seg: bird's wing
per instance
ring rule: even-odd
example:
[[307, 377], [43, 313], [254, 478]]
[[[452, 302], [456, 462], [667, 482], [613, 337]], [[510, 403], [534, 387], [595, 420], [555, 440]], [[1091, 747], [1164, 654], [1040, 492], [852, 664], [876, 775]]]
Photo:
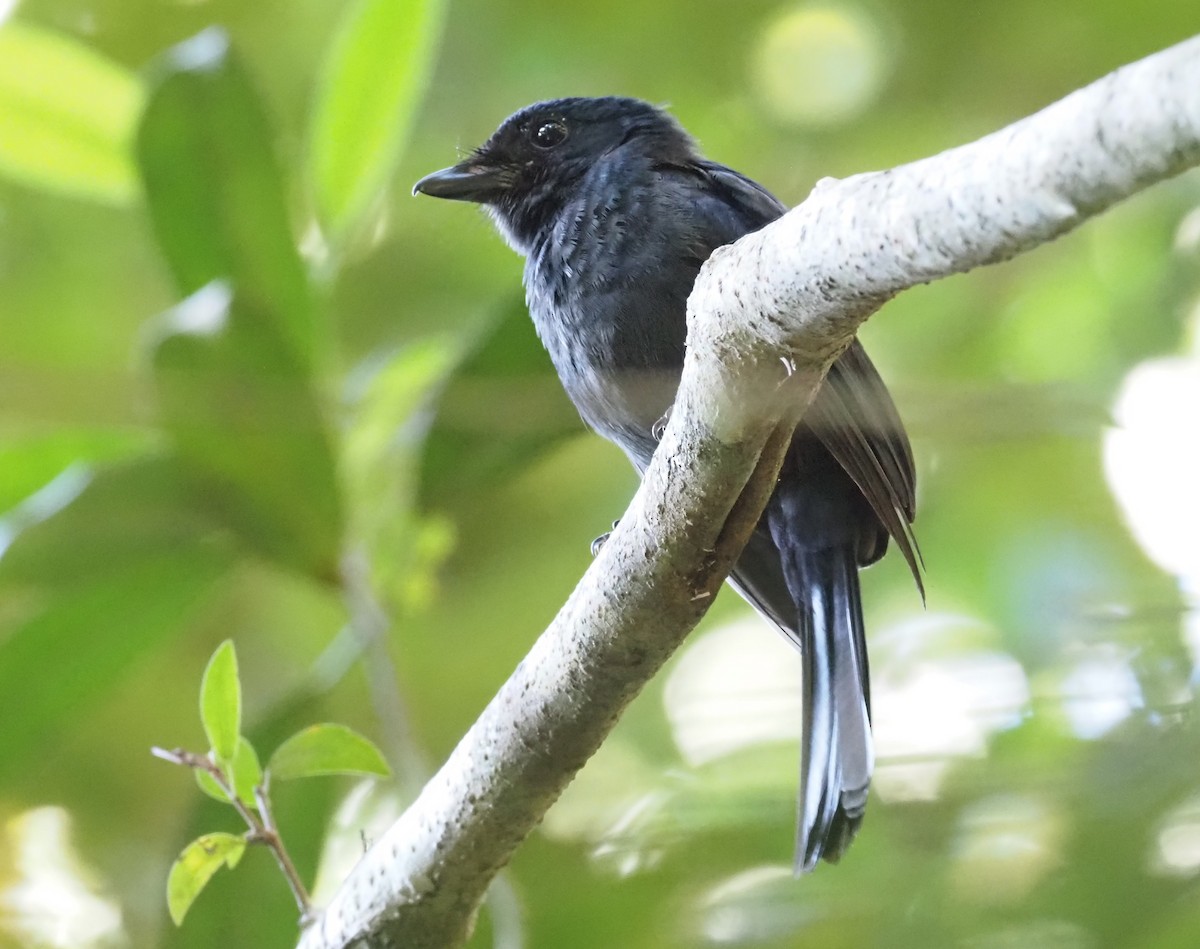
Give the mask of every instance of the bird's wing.
[[[910, 526], [915, 514], [915, 469], [909, 442], [890, 394], [857, 338], [834, 364], [804, 417], [804, 424], [811, 428], [855, 482], [889, 534], [894, 538], [924, 595], [920, 572], [920, 553]], [[694, 171], [712, 184], [745, 225], [747, 232], [761, 228], [783, 214], [787, 208], [762, 186], [733, 170], [716, 162], [698, 161]]]
[[745, 233], [757, 230], [784, 214], [787, 208], [781, 201], [755, 181], [719, 163], [702, 160], [695, 162], [695, 172], [708, 181], [718, 192], [728, 205], [736, 210], [744, 223]]
[[894, 539], [910, 567], [918, 587], [924, 595], [920, 571], [920, 554], [910, 525], [915, 516], [915, 468], [909, 442], [890, 394], [859, 341], [855, 339], [839, 359], [835, 361], [804, 417], [804, 424], [816, 434], [854, 481], [887, 531]]
[[785, 577], [779, 552], [764, 522], [759, 524], [752, 533], [729, 578], [729, 582], [744, 599], [779, 630], [796, 648], [803, 649], [802, 637], [797, 629], [796, 606]]

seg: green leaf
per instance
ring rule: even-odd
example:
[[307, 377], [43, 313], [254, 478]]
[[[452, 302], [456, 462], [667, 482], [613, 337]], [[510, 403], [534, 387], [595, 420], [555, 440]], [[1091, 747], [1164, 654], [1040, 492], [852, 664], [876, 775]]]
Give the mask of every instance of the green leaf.
[[402, 518], [412, 507], [415, 476], [413, 469], [420, 452], [420, 437], [407, 437], [414, 428], [425, 423], [426, 408], [460, 358], [449, 340], [426, 339], [403, 349], [376, 365], [371, 375], [355, 388], [358, 396], [351, 407], [349, 424], [342, 441], [342, 465], [366, 523], [355, 523], [357, 534], [386, 530], [388, 526], [377, 522], [379, 509], [390, 509]]
[[136, 179], [130, 153], [134, 127], [143, 99], [142, 88], [134, 75], [69, 37], [23, 23], [10, 22], [0, 27], [0, 172], [32, 186], [111, 203], [126, 203], [136, 195]]
[[470, 353], [461, 361], [438, 396], [425, 442], [419, 479], [419, 500], [425, 508], [446, 508], [479, 489], [491, 487], [516, 473], [565, 439], [584, 432], [578, 414], [567, 399], [522, 303], [515, 302], [500, 313]]
[[333, 774], [358, 774], [388, 776], [391, 772], [380, 751], [368, 740], [352, 730], [338, 724], [320, 724], [309, 727], [287, 739], [272, 755], [267, 770], [273, 779], [284, 780]]
[[210, 773], [201, 769], [195, 769], [193, 773], [197, 784], [201, 791], [215, 800], [224, 804], [230, 803], [229, 797]]
[[92, 702], [122, 686], [124, 672], [160, 643], [179, 633], [228, 571], [235, 551], [213, 521], [195, 510], [169, 462], [154, 458], [101, 470], [71, 469], [0, 520], [0, 721], [20, 722], [20, 727], [0, 729], [0, 779], [25, 769], [31, 757], [44, 756], [47, 741]]
[[202, 492], [240, 536], [269, 557], [325, 580], [336, 575], [341, 532], [340, 500], [332, 448], [313, 379], [314, 303], [305, 271], [296, 249], [286, 206], [286, 187], [272, 148], [272, 133], [263, 107], [221, 31], [209, 30], [176, 47], [161, 63], [138, 134], [138, 156], [158, 239], [182, 290], [193, 295], [163, 319], [154, 353], [154, 368], [163, 419], [185, 461], [192, 467]]
[[238, 749], [241, 721], [241, 690], [235, 649], [232, 641], [226, 640], [217, 649], [211, 658], [204, 672], [201, 685], [200, 714], [207, 738], [219, 761], [223, 762], [232, 761]]
[[251, 808], [258, 808], [254, 790], [263, 780], [263, 772], [256, 751], [247, 739], [239, 737], [238, 747], [232, 763], [232, 768], [235, 790], [242, 803]]
[[56, 426], [50, 429], [32, 425], [26, 432], [8, 430], [0, 444], [0, 511], [7, 511], [38, 491], [67, 469], [82, 464], [115, 463], [147, 455], [151, 446], [152, 435], [149, 431], [124, 428], [85, 428]]
[[314, 301], [296, 245], [286, 203], [287, 188], [273, 149], [273, 133], [264, 108], [238, 60], [231, 52], [225, 35], [214, 27], [173, 48], [160, 63], [137, 136], [137, 154], [156, 234], [182, 292], [189, 295], [215, 280], [227, 279], [255, 312], [272, 324], [303, 367], [311, 366], [314, 349]]
[[91, 702], [118, 689], [124, 672], [153, 648], [180, 631], [231, 565], [227, 550], [196, 545], [127, 565], [101, 578], [46, 593], [6, 597], [0, 624], [0, 720], [20, 723], [20, 727], [0, 730], [0, 779], [23, 769], [31, 759], [44, 757], [47, 740]]
[[445, 3], [441, 0], [362, 0], [347, 12], [322, 74], [315, 105], [311, 137], [311, 176], [321, 217], [327, 229], [338, 239], [346, 236], [385, 187], [406, 140], [431, 73], [433, 55], [440, 38]]
[[173, 921], [177, 926], [181, 924], [192, 904], [220, 867], [224, 865], [232, 869], [237, 866], [247, 846], [244, 837], [226, 833], [211, 833], [197, 838], [184, 849], [170, 869], [167, 886], [167, 898], [169, 911]]
[[226, 286], [214, 283], [193, 295], [160, 319], [152, 356], [162, 419], [207, 502], [237, 534], [266, 556], [323, 580], [336, 576], [342, 528], [342, 509], [333, 448], [319, 401], [301, 364], [279, 337], [271, 320], [247, 298], [233, 297]]
[[0, 518], [0, 585], [26, 585], [39, 589], [73, 587], [134, 567], [158, 556], [169, 556], [191, 546], [220, 546], [219, 524], [199, 509], [191, 492], [181, 481], [181, 468], [170, 458], [154, 456], [99, 470], [80, 465], [70, 467]]
[[[218, 761], [218, 765], [222, 768], [226, 781], [233, 786], [239, 800], [248, 807], [257, 810], [257, 802], [254, 792], [256, 787], [262, 783], [263, 775], [257, 754], [248, 740], [240, 735], [236, 753], [232, 760]], [[229, 803], [229, 798], [213, 776], [205, 770], [195, 768], [194, 773], [197, 784], [205, 794], [222, 803]]]
[[421, 457], [421, 437], [428, 405], [436, 388], [442, 385], [449, 369], [454, 365], [456, 353], [448, 340], [436, 339], [412, 344], [378, 365], [373, 375], [357, 388], [360, 397], [349, 407], [350, 422], [341, 439], [340, 467], [353, 521], [351, 529], [356, 543], [365, 551], [374, 589], [387, 597], [392, 608], [403, 610], [423, 608], [434, 595], [437, 572], [453, 548], [454, 534], [449, 520], [441, 514], [426, 514], [415, 510], [417, 472]]

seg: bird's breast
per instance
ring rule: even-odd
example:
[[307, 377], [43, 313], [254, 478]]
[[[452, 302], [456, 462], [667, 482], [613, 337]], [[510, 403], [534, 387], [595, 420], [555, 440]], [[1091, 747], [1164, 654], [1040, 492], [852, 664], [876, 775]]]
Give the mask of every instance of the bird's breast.
[[695, 254], [686, 216], [660, 189], [620, 187], [599, 175], [568, 204], [527, 255], [525, 282], [530, 313], [567, 392], [587, 424], [622, 447], [640, 468], [647, 464], [655, 444], [651, 431], [674, 401], [682, 366], [686, 334], [686, 301], [702, 259]]
[[665, 370], [636, 369], [591, 371], [570, 372], [570, 382], [564, 381], [568, 394], [586, 423], [600, 434], [622, 447], [639, 470], [646, 468], [657, 442], [654, 434], [656, 425], [665, 415], [673, 402], [679, 379], [678, 373]]
[[531, 316], [565, 389], [584, 421], [600, 434], [621, 446], [640, 469], [646, 465], [655, 448], [653, 429], [673, 403], [682, 367], [683, 341], [682, 318], [678, 334], [668, 328], [676, 316], [664, 307], [652, 313], [637, 304], [640, 298], [635, 287], [600, 289], [575, 282], [552, 294], [532, 283], [528, 286]]

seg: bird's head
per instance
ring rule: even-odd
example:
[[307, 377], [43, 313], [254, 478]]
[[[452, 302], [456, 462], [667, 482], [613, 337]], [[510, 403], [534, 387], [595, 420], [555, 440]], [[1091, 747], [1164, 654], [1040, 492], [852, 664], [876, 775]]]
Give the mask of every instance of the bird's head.
[[692, 140], [671, 116], [659, 108], [638, 99], [608, 97], [600, 98], [568, 98], [535, 103], [507, 118], [484, 144], [457, 165], [430, 174], [416, 183], [413, 193], [478, 203], [486, 206], [512, 244], [522, 253], [568, 201], [586, 174], [598, 163], [607, 160], [685, 161], [695, 156]]

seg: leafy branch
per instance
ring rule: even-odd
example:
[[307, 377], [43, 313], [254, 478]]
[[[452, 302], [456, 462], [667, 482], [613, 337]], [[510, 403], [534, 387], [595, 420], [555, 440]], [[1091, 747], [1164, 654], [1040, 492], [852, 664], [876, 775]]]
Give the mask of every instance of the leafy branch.
[[241, 687], [234, 644], [227, 640], [218, 647], [206, 667], [201, 683], [200, 718], [211, 749], [206, 755], [182, 749], [151, 748], [154, 757], [192, 770], [201, 789], [215, 799], [232, 807], [249, 829], [241, 836], [225, 833], [207, 833], [188, 844], [172, 866], [167, 883], [168, 906], [172, 919], [179, 926], [196, 899], [222, 864], [232, 869], [238, 864], [248, 845], [262, 845], [272, 853], [295, 899], [303, 924], [312, 913], [309, 895], [276, 825], [269, 792], [272, 781], [341, 774], [387, 777], [391, 772], [379, 751], [371, 742], [346, 727], [333, 724], [314, 725], [293, 735], [277, 748], [265, 769], [261, 768], [256, 751], [241, 732]]

